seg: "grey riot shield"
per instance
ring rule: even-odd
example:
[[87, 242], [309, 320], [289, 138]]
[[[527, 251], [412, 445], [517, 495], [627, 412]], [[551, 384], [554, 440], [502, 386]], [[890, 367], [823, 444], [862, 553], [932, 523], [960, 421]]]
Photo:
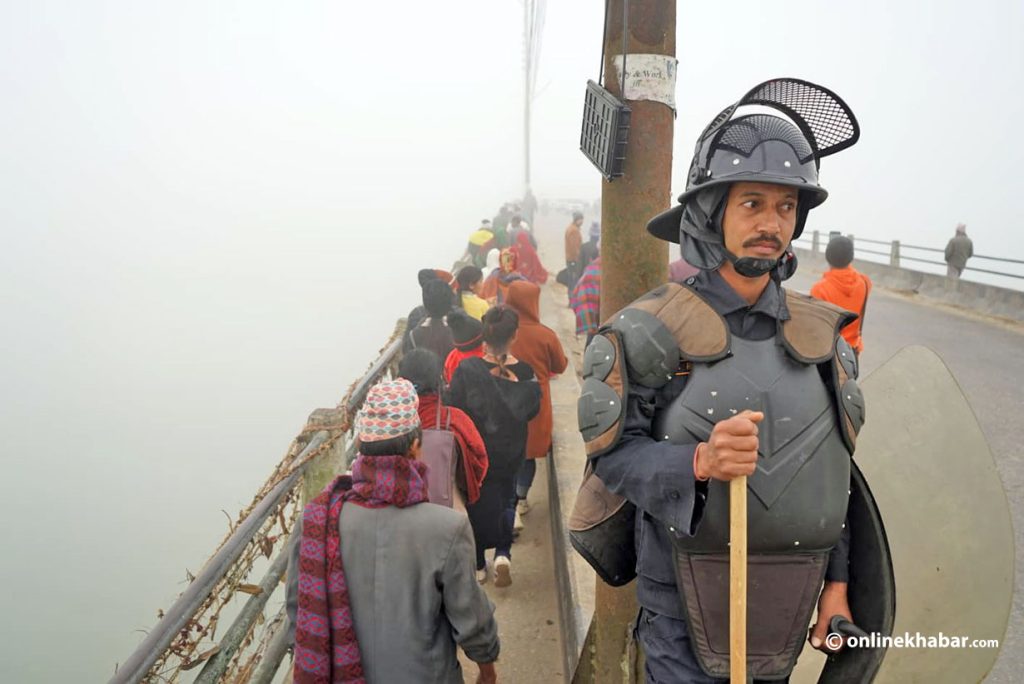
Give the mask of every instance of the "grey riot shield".
[[[860, 523], [852, 519], [850, 602], [855, 620], [884, 625], [887, 621], [886, 572], [871, 554], [891, 555], [891, 576], [895, 583], [895, 619], [890, 630], [894, 637], [966, 637], [970, 640], [1003, 640], [1011, 606], [1014, 571], [1014, 543], [1007, 500], [991, 454], [972, 409], [943, 361], [927, 347], [913, 346], [902, 350], [861, 383], [869, 416], [858, 439], [855, 460], [860, 472], [854, 475], [853, 489], [861, 491]], [[872, 681], [881, 682], [978, 682], [992, 668], [999, 648], [944, 648], [930, 647], [870, 649], [865, 653], [850, 649], [828, 659], [818, 681], [827, 683]], [[792, 680], [794, 684], [813, 681], [822, 660], [807, 647]], [[881, 548], [872, 537], [872, 510], [880, 514], [883, 527]], [[855, 496], [851, 496], [851, 515], [855, 514]]]

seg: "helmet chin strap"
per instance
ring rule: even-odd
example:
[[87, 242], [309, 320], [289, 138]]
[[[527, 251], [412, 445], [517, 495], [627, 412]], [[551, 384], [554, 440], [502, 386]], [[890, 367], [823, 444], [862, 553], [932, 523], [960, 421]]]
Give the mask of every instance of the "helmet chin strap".
[[728, 250], [723, 248], [726, 257], [738, 274], [747, 278], [757, 278], [770, 272], [778, 265], [778, 259], [762, 259], [750, 257], [738, 257]]

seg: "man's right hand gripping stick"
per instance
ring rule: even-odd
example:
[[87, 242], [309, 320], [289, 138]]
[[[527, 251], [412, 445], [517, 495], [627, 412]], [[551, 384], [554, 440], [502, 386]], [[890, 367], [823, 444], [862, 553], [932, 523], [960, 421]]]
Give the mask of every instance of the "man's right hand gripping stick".
[[712, 478], [728, 482], [736, 477], [752, 475], [756, 468], [758, 445], [758, 425], [764, 418], [764, 412], [745, 410], [738, 414], [720, 422], [715, 425], [707, 442], [698, 445], [694, 461], [695, 476], [701, 480]]

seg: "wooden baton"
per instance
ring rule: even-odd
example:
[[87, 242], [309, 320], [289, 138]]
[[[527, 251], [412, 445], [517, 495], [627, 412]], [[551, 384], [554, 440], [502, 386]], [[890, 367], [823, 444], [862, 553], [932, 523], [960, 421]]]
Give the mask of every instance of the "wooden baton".
[[730, 668], [730, 684], [746, 684], [747, 554], [747, 476], [740, 476], [730, 481]]

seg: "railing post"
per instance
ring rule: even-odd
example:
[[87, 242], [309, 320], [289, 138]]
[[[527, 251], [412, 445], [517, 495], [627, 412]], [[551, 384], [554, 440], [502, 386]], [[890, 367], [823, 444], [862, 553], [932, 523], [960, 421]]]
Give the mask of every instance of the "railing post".
[[812, 254], [818, 254], [820, 250], [820, 233], [816, 228], [812, 233]]
[[[302, 489], [302, 500], [303, 506], [322, 491], [325, 486], [337, 475], [346, 471], [345, 454], [346, 441], [344, 434], [338, 436], [332, 444], [310, 462], [304, 474]], [[329, 429], [337, 430], [344, 422], [346, 417], [344, 408], [317, 409], [311, 414], [307, 423], [306, 434], [315, 434], [318, 430]]]
[[893, 240], [891, 244], [890, 257], [890, 267], [899, 268], [900, 264], [900, 240]]

